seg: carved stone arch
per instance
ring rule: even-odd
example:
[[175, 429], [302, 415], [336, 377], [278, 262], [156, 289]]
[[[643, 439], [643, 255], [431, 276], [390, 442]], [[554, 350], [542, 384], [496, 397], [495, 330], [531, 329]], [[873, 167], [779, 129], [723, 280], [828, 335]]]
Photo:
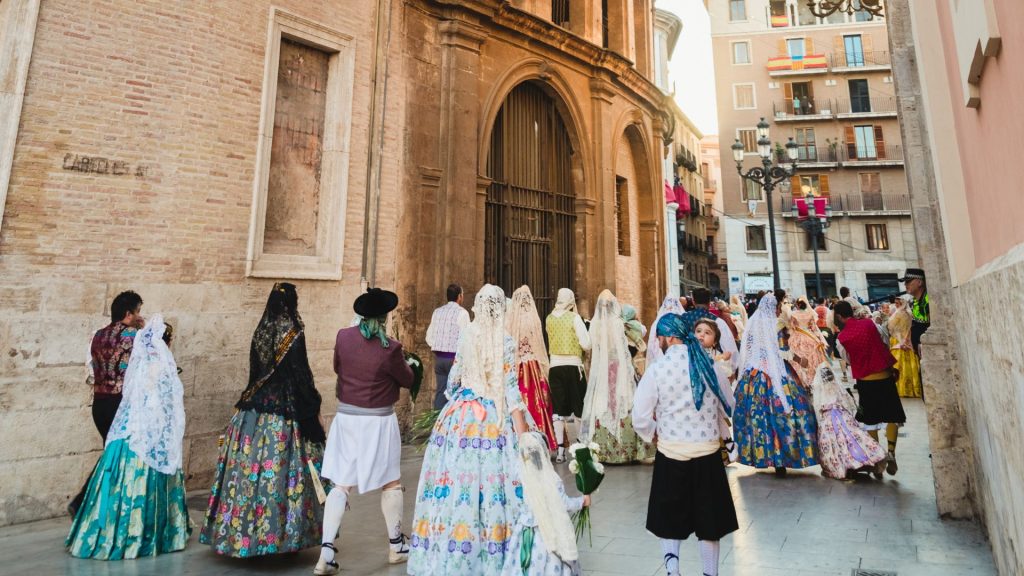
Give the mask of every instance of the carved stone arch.
[[513, 65], [496, 79], [483, 104], [479, 138], [478, 171], [481, 176], [486, 175], [488, 152], [495, 120], [505, 100], [514, 88], [523, 82], [534, 81], [552, 97], [567, 127], [572, 145], [575, 152], [573, 160], [574, 190], [577, 198], [590, 198], [593, 193], [585, 183], [594, 181], [590, 162], [585, 160], [593, 157], [584, 114], [570, 85], [558, 70], [552, 68], [546, 60], [539, 58], [527, 58]]

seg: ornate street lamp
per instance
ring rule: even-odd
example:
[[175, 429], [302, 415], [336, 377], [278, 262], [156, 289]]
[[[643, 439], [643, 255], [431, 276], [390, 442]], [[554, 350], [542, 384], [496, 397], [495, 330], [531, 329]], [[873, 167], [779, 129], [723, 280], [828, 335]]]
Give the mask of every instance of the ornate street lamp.
[[883, 0], [808, 0], [807, 5], [813, 15], [820, 18], [825, 18], [837, 12], [844, 12], [850, 15], [862, 11], [872, 14], [873, 16], [882, 17], [883, 7]]
[[798, 153], [798, 146], [791, 137], [785, 146], [787, 158], [791, 161], [789, 170], [781, 166], [774, 166], [771, 159], [772, 153], [769, 135], [769, 125], [763, 117], [757, 125], [757, 150], [762, 162], [762, 166], [756, 166], [744, 173], [742, 167], [744, 156], [744, 147], [738, 138], [731, 147], [737, 167], [737, 172], [743, 180], [748, 180], [756, 183], [765, 191], [765, 198], [767, 202], [773, 274], [773, 286], [777, 291], [780, 287], [780, 280], [774, 223], [774, 212], [772, 200], [772, 192], [777, 185], [786, 180], [795, 172]]
[[798, 199], [794, 194], [791, 210], [797, 224], [812, 236], [812, 246], [814, 257], [817, 298], [824, 298], [821, 280], [818, 253], [818, 237], [831, 225], [832, 210], [828, 198], [819, 198], [809, 192], [804, 199]]

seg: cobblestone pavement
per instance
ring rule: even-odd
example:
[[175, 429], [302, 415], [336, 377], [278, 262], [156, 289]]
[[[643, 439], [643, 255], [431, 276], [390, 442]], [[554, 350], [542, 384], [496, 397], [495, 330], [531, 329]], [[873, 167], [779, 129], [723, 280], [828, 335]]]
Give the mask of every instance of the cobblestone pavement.
[[[785, 479], [738, 465], [729, 466], [728, 472], [741, 529], [722, 541], [722, 576], [849, 576], [854, 568], [896, 571], [901, 576], [996, 575], [989, 545], [974, 523], [940, 520], [936, 515], [923, 403], [905, 400], [909, 423], [902, 431], [898, 449], [899, 473], [881, 480], [834, 481], [822, 477], [818, 468], [791, 472]], [[70, 522], [63, 518], [0, 528], [0, 574], [32, 576], [64, 574], [79, 576], [205, 575], [310, 575], [319, 551], [313, 549], [294, 555], [272, 559], [236, 560], [221, 558], [197, 543], [195, 533], [186, 551], [149, 559], [115, 562], [73, 559], [61, 547]], [[651, 466], [609, 467], [608, 477], [593, 501], [593, 543], [581, 542], [581, 560], [587, 575], [662, 575], [659, 542], [644, 530]], [[377, 492], [352, 498], [352, 510], [345, 515], [339, 546], [343, 575], [404, 574], [404, 566], [387, 566], [383, 523]], [[421, 456], [407, 447], [403, 459], [403, 481], [410, 491], [406, 496], [406, 518], [410, 518]], [[701, 574], [696, 542], [685, 541], [681, 559], [684, 576]], [[205, 497], [198, 493], [190, 499], [193, 520], [200, 523]]]

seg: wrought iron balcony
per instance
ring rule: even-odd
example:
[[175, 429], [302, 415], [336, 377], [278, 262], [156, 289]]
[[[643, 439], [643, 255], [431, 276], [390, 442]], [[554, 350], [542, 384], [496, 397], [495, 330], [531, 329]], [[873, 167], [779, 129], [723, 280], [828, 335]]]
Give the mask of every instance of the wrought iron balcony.
[[883, 117], [897, 117], [897, 104], [895, 96], [884, 97], [842, 98], [835, 100], [835, 111], [838, 118], [860, 118]]
[[[834, 217], [844, 215], [850, 216], [887, 214], [896, 215], [910, 215], [910, 201], [909, 194], [873, 193], [852, 192], [848, 193], [831, 194], [828, 199]], [[792, 194], [781, 194], [779, 201], [779, 209], [784, 218], [791, 218], [792, 203], [793, 199]]]
[[836, 52], [830, 55], [830, 64], [833, 72], [860, 72], [870, 70], [874, 70], [891, 69], [891, 64], [890, 55], [888, 51], [877, 51], [845, 52]]
[[805, 122], [811, 120], [831, 120], [835, 113], [833, 100], [826, 98], [804, 98], [778, 101], [773, 102], [773, 118], [776, 123], [785, 122]]
[[766, 66], [770, 76], [781, 76], [815, 74], [823, 74], [828, 72], [828, 56], [824, 53], [815, 53], [800, 56], [782, 55], [769, 58]]
[[[797, 168], [818, 168], [831, 166], [839, 163], [839, 146], [807, 146], [799, 145], [797, 149], [798, 153], [797, 162]], [[785, 151], [775, 150], [775, 163], [782, 165], [787, 165], [791, 162], [786, 155]]]
[[866, 143], [847, 143], [839, 145], [840, 161], [843, 165], [869, 166], [903, 166], [904, 160], [902, 145], [878, 145], [874, 142]]

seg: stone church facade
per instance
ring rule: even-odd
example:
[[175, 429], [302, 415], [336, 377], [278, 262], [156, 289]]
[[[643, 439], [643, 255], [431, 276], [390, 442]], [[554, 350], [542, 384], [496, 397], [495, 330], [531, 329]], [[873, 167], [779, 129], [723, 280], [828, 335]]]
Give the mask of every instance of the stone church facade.
[[[181, 368], [186, 398], [185, 468], [190, 490], [207, 487], [216, 461], [217, 441], [247, 380], [249, 341], [274, 281], [297, 284], [312, 365], [328, 419], [335, 406], [331, 356], [335, 332], [352, 319], [351, 302], [369, 284], [396, 290], [402, 301], [390, 328], [399, 339], [428, 358], [422, 334], [449, 281], [466, 286], [468, 302], [485, 280], [509, 290], [527, 281], [545, 310], [559, 287], [573, 286], [585, 316], [604, 287], [627, 296], [648, 323], [653, 317], [666, 279], [662, 191], [657, 160], [663, 153], [664, 99], [652, 82], [651, 0], [574, 1], [324, 0], [231, 1], [169, 7], [160, 2], [111, 0], [8, 0], [0, 4], [0, 412], [5, 441], [0, 447], [0, 525], [59, 515], [95, 463], [101, 446], [91, 419], [85, 363], [90, 333], [109, 322], [109, 301], [120, 291], [133, 288], [144, 297], [143, 315], [161, 313], [176, 327], [175, 356]], [[404, 396], [399, 411], [406, 421], [414, 408]]]

